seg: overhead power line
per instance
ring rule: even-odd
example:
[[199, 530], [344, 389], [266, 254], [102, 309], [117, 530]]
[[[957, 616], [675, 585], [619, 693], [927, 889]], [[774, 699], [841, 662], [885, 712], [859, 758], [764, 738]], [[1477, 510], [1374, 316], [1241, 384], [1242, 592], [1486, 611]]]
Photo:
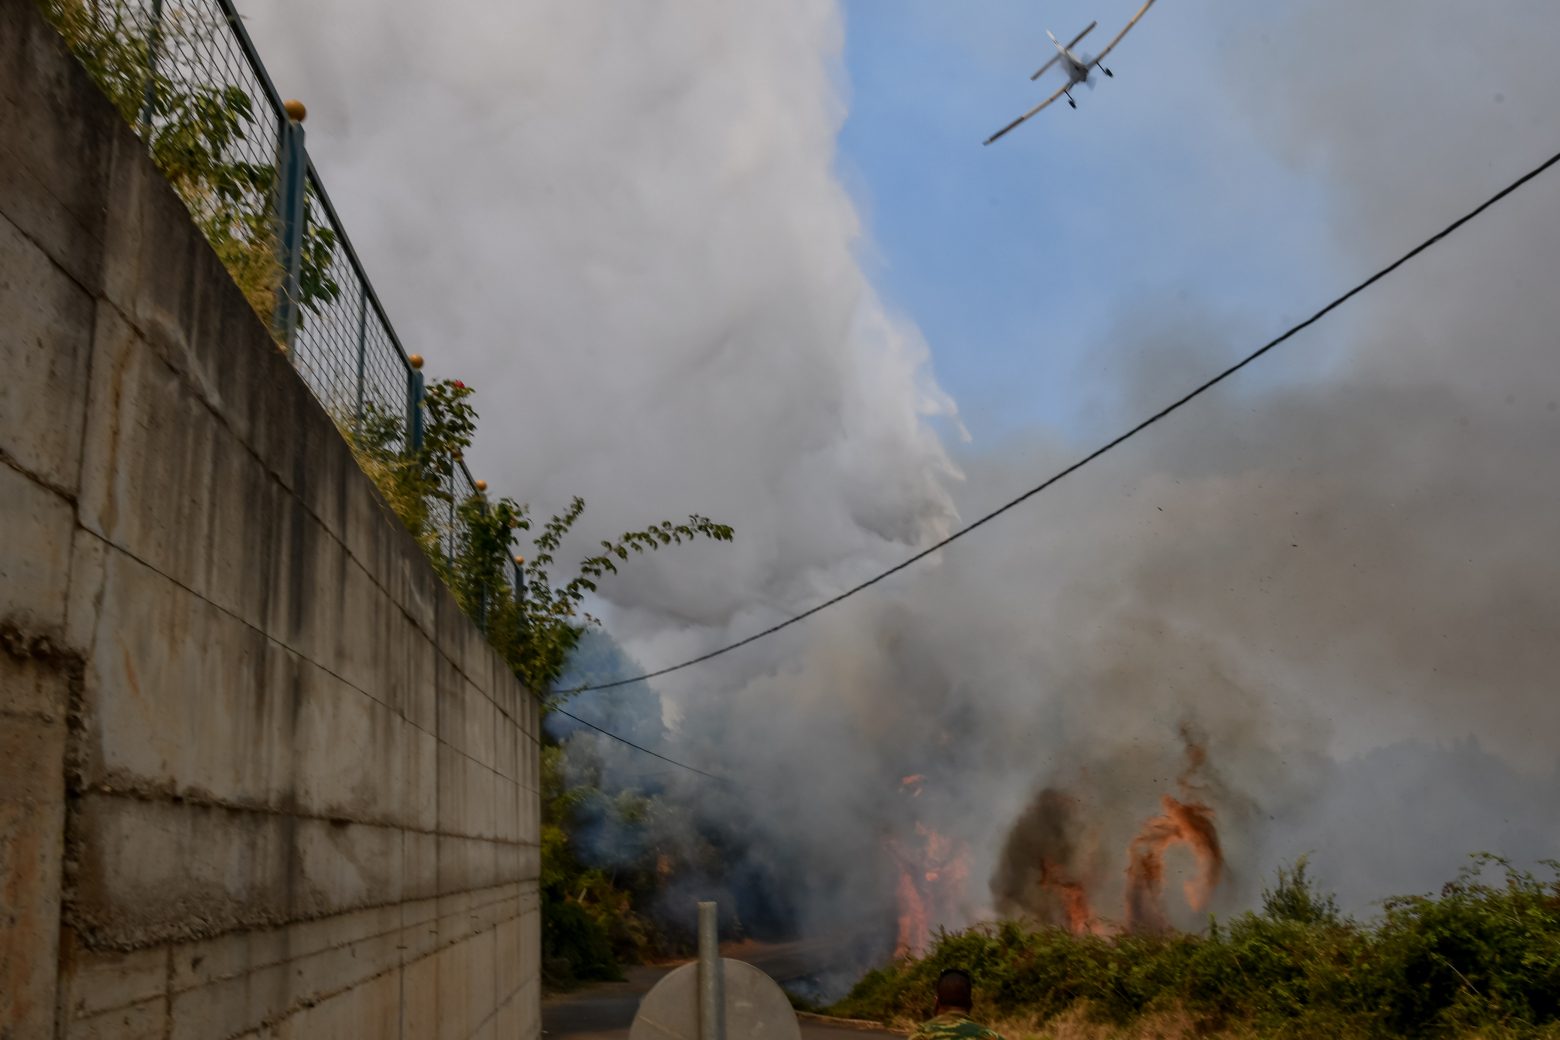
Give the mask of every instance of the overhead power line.
[[944, 538], [878, 574], [798, 614], [734, 642], [676, 664], [623, 679], [575, 688], [572, 693], [611, 689], [663, 676], [706, 662], [780, 632], [846, 600], [952, 544], [1038, 494], [1169, 416], [1310, 326], [1446, 238], [1531, 181], [1560, 163], [1558, 152], [1505, 187], [1471, 211], [1336, 298], [1314, 313], [1165, 407], [1023, 493]]
[[628, 739], [580, 717], [560, 707], [553, 707], [551, 710], [570, 719], [598, 733], [637, 751], [698, 775], [726, 784], [732, 783], [729, 779], [677, 760]]

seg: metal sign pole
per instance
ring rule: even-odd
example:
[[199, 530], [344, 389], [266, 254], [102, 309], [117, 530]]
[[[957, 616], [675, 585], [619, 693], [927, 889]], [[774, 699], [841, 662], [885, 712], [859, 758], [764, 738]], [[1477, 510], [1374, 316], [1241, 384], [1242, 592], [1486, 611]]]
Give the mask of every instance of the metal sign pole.
[[747, 1040], [802, 1040], [796, 1014], [784, 992], [767, 974], [749, 963], [722, 958], [718, 947], [717, 906], [713, 901], [698, 903], [698, 958], [669, 972], [642, 998], [628, 1035], [629, 1040], [725, 1040], [728, 1034]]
[[701, 901], [698, 905], [698, 944], [699, 1040], [726, 1040], [724, 1016], [725, 1009], [723, 967], [719, 949], [717, 903]]

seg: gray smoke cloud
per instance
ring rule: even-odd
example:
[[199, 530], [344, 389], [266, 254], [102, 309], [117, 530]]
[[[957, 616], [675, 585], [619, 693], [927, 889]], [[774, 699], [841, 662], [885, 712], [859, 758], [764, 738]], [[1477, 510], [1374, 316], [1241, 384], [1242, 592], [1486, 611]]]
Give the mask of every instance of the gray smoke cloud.
[[[894, 864], [884, 861], [879, 830], [925, 819], [970, 845], [969, 882], [949, 924], [1016, 907], [1002, 854], [1056, 821], [1025, 814], [1037, 792], [1051, 787], [1076, 797], [1070, 852], [1089, 861], [1096, 910], [1120, 920], [1127, 845], [1181, 770], [1180, 723], [1196, 725], [1219, 778], [1208, 799], [1217, 811], [1230, 870], [1210, 909], [1249, 907], [1274, 867], [1309, 851], [1318, 874], [1357, 913], [1392, 892], [1432, 891], [1480, 848], [1528, 862], [1560, 853], [1560, 699], [1555, 696], [1560, 567], [1550, 547], [1560, 524], [1556, 342], [1560, 303], [1551, 289], [1560, 243], [1544, 216], [1560, 210], [1560, 184], [1539, 183], [1276, 358], [923, 570], [864, 597], [790, 642], [785, 662], [745, 685], [737, 672], [673, 680], [689, 746], [715, 747], [764, 793], [739, 818], [767, 821], [774, 848], [798, 847], [822, 919], [893, 900]], [[1539, 41], [1560, 29], [1560, 12], [1531, 3], [1499, 14], [1471, 4], [1390, 4], [1360, 14], [1349, 4], [1310, 5], [1286, 19], [1236, 27], [1221, 42], [1227, 82], [1255, 142], [1312, 171], [1328, 185], [1339, 287], [1415, 243], [1560, 144], [1560, 79]], [[1241, 353], [1251, 332], [1215, 316], [1166, 328], [1126, 303], [1111, 348], [1136, 361], [1096, 409], [1090, 432], [1117, 430]], [[1091, 446], [1059, 434], [968, 460], [960, 511], [976, 514]], [[1194, 869], [1190, 856], [1172, 851], [1171, 920], [1195, 928], [1199, 917], [1176, 900], [1174, 882]], [[899, 776], [930, 777], [913, 812], [896, 800]], [[1446, 42], [1473, 60], [1447, 76]]]
[[[967, 870], [933, 923], [960, 924], [999, 909], [990, 882], [1038, 790], [1074, 795], [1080, 853], [1096, 857], [1100, 912], [1119, 916], [1126, 845], [1184, 768], [1183, 723], [1201, 734], [1229, 870], [1212, 910], [1249, 906], [1270, 868], [1305, 852], [1353, 910], [1389, 893], [1433, 889], [1479, 847], [1527, 860], [1560, 852], [1560, 703], [1555, 680], [1560, 611], [1560, 422], [1558, 181], [1534, 186], [1268, 363], [937, 559], [798, 629], [659, 684], [667, 750], [737, 778], [731, 789], [669, 774], [679, 796], [746, 841], [810, 930], [891, 914], [897, 872], [889, 842], [922, 821], [969, 848]], [[859, 219], [831, 164], [845, 103], [838, 5], [483, 3], [445, 5], [287, 2], [253, 15], [284, 90], [311, 102], [311, 144], [406, 340], [483, 394], [482, 475], [540, 505], [580, 492], [591, 502], [589, 535], [695, 509], [737, 525], [738, 545], [639, 563], [604, 606], [619, 638], [651, 667], [704, 650], [836, 591], [1013, 493], [1247, 349], [1246, 332], [1214, 315], [1168, 327], [1126, 298], [1110, 349], [1130, 362], [1085, 423], [949, 460], [957, 410], [937, 386], [919, 333], [878, 301], [857, 260]], [[1560, 143], [1560, 69], [1547, 54], [1560, 26], [1554, 4], [1327, 0], [1288, 12], [1229, 13], [1188, 0], [1181, 16], [1204, 21], [1218, 46], [1203, 56], [1250, 140], [1325, 183], [1338, 286], [1399, 253]], [[607, 764], [641, 778], [648, 766], [602, 745]], [[595, 697], [590, 716], [611, 724], [618, 699]], [[642, 701], [622, 714], [643, 734]]]

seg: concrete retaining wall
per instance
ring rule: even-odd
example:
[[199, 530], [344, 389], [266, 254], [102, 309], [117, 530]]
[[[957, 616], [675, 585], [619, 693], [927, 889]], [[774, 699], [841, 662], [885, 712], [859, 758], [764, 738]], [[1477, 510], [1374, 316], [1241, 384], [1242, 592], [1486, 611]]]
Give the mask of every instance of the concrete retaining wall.
[[484, 643], [354, 463], [336, 430], [269, 338], [144, 151], [27, 0], [0, 0], [0, 1038], [539, 1037], [538, 724], [535, 705]]

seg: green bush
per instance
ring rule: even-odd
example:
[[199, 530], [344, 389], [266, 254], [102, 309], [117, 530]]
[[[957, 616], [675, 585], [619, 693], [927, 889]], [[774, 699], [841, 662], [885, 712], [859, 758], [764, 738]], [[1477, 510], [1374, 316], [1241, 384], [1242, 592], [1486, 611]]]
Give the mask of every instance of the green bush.
[[608, 931], [599, 920], [578, 903], [557, 899], [547, 899], [542, 902], [542, 935], [543, 981], [551, 990], [567, 989], [586, 981], [622, 979]]
[[[1414, 1029], [1433, 1022], [1466, 1027], [1487, 1023], [1526, 1029], [1560, 1021], [1560, 864], [1547, 863], [1557, 878], [1547, 883], [1495, 857], [1483, 855], [1444, 888], [1438, 898], [1407, 897], [1389, 901], [1385, 919], [1376, 934], [1377, 971], [1383, 983], [1381, 997], [1389, 1023], [1401, 1029]], [[1505, 875], [1501, 884], [1488, 884], [1480, 878], [1491, 867]]]
[[[1560, 864], [1545, 864], [1555, 876], [1546, 882], [1495, 857], [1480, 856], [1437, 896], [1389, 899], [1382, 919], [1366, 926], [1343, 917], [1332, 898], [1316, 891], [1302, 861], [1278, 874], [1277, 885], [1264, 893], [1262, 913], [1246, 913], [1201, 935], [1096, 937], [1006, 923], [942, 935], [928, 955], [869, 973], [833, 1010], [841, 1015], [904, 1022], [925, 1017], [937, 975], [949, 966], [973, 972], [981, 1014], [991, 1019], [1044, 1023], [1068, 1014], [1129, 1031], [1158, 1015], [1174, 1015], [1200, 1035], [1234, 1034], [1270, 1037], [1560, 1037]], [[1502, 875], [1498, 884], [1480, 880], [1491, 871]]]

